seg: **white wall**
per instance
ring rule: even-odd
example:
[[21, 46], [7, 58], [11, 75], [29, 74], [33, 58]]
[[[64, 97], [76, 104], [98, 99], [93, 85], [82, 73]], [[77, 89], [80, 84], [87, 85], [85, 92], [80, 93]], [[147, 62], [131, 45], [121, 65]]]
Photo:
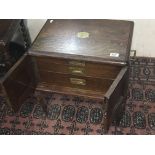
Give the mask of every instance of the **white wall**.
[[[135, 22], [134, 32], [132, 45], [132, 49], [138, 50], [137, 51], [137, 56], [155, 57], [155, 19], [134, 19], [136, 20], [129, 19]], [[46, 21], [45, 19], [40, 19], [42, 20], [28, 20], [28, 25], [30, 29], [30, 33], [33, 41], [35, 37], [36, 37], [43, 25]]]
[[132, 49], [136, 49], [137, 51], [137, 56], [138, 56], [155, 57], [155, 19], [138, 19], [134, 20], [135, 23], [134, 32], [132, 45]]
[[46, 21], [46, 19], [29, 19], [28, 18], [27, 23], [29, 30], [32, 42], [33, 40], [34, 42], [34, 40], [38, 34], [45, 23]]

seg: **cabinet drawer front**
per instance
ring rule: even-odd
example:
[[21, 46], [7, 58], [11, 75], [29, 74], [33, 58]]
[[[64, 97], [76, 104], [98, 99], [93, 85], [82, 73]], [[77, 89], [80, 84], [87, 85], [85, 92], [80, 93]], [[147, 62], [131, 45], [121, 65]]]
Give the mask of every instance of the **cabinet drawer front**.
[[60, 85], [60, 86], [76, 88], [80, 89], [96, 91], [100, 91], [104, 94], [112, 83], [113, 81], [109, 79], [110, 80], [97, 78], [92, 78], [76, 76], [72, 75], [64, 74], [57, 73], [44, 71], [40, 71], [40, 82], [42, 83], [46, 83], [50, 85]]
[[94, 63], [88, 62], [76, 61], [72, 60], [62, 59], [47, 57], [36, 57], [38, 68], [40, 70], [42, 70], [54, 72], [68, 74], [79, 75], [91, 77], [97, 77], [102, 78], [115, 79], [115, 78], [119, 72], [121, 67], [107, 64]]

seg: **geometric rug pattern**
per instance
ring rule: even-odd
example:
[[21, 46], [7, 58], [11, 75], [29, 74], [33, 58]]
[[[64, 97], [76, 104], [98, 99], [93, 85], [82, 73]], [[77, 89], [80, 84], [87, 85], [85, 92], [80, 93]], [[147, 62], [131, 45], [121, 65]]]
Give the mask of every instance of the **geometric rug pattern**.
[[[48, 112], [46, 115], [34, 96], [30, 96], [22, 105], [18, 113], [15, 114], [11, 111], [9, 109], [5, 103], [5, 98], [0, 97], [0, 135], [100, 135], [104, 134], [103, 127], [103, 120], [102, 101], [98, 100], [89, 99], [81, 97], [75, 96], [52, 93], [37, 92], [44, 96], [48, 106]], [[155, 135], [155, 59], [151, 58], [138, 58], [130, 61], [130, 79], [128, 93], [128, 97], [126, 103], [126, 109], [124, 114], [122, 117], [119, 127], [114, 127], [112, 124], [109, 130], [108, 135]]]

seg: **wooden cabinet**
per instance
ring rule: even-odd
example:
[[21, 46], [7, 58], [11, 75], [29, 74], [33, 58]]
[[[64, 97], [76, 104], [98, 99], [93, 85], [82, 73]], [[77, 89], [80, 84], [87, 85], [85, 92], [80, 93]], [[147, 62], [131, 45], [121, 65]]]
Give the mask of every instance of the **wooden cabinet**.
[[[21, 101], [25, 99], [25, 94], [29, 95], [36, 90], [48, 91], [83, 96], [100, 99], [104, 101], [103, 109], [104, 108], [105, 131], [107, 131], [113, 119], [119, 123], [119, 114], [123, 111], [124, 103], [127, 95], [128, 79], [128, 64], [134, 23], [129, 21], [109, 20], [48, 20], [39, 34], [32, 46], [27, 55], [23, 56], [10, 72], [7, 79], [4, 80], [4, 86], [6, 90], [10, 104], [20, 106]], [[13, 92], [14, 89], [18, 91]]]

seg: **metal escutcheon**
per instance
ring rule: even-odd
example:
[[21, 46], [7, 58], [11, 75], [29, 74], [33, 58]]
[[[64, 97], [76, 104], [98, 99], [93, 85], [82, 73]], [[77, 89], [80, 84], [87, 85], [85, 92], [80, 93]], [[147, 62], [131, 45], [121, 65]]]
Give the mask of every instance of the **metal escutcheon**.
[[80, 85], [85, 86], [86, 84], [86, 80], [82, 79], [74, 78], [70, 78], [70, 80], [71, 84], [78, 85]]
[[83, 72], [85, 72], [84, 68], [76, 67], [69, 67], [69, 71], [71, 74], [80, 75], [84, 75], [85, 73]]

